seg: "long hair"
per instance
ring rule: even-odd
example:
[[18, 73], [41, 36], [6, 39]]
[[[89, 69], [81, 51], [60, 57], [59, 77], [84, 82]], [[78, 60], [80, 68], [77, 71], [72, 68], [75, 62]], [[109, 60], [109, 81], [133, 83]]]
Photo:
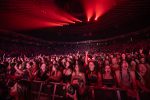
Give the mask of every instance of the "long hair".
[[[144, 64], [141, 65], [144, 65], [146, 68], [146, 72], [144, 76], [143, 77], [144, 80], [147, 87], [148, 88], [150, 89], [150, 79], [149, 81], [150, 73], [150, 69], [148, 68], [149, 67]], [[138, 66], [137, 72], [138, 71], [139, 73], [139, 67], [141, 64], [141, 62]]]

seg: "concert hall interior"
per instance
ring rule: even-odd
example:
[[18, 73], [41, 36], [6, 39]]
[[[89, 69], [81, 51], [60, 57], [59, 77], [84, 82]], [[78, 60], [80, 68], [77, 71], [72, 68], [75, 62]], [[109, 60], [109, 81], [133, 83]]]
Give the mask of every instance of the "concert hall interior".
[[0, 100], [150, 100], [150, 0], [0, 0]]

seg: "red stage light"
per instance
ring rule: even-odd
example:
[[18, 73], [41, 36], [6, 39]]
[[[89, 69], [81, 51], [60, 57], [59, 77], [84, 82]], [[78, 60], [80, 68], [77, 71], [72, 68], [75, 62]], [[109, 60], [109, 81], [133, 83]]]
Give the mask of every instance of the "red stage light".
[[93, 16], [97, 16], [93, 19], [95, 20], [98, 20], [99, 16], [100, 17], [113, 7], [115, 4], [116, 6], [116, 1], [118, 0], [83, 0], [83, 3], [86, 15], [88, 23], [90, 21]]
[[89, 22], [90, 20], [88, 17], [87, 21]]
[[75, 24], [75, 22], [82, 22], [82, 21], [76, 18], [69, 14], [70, 13], [65, 12], [57, 7], [52, 1], [52, 3], [48, 3], [41, 1], [37, 1], [35, 4], [35, 1], [25, 1], [13, 0], [6, 4], [6, 7], [8, 7], [12, 10], [9, 11], [9, 10], [2, 14], [1, 15], [2, 19], [1, 17], [0, 22], [6, 23], [8, 25], [3, 25], [2, 28], [16, 30], [23, 30], [32, 29], [48, 27], [62, 26], [64, 25]]
[[97, 21], [98, 19], [97, 15], [94, 20]]

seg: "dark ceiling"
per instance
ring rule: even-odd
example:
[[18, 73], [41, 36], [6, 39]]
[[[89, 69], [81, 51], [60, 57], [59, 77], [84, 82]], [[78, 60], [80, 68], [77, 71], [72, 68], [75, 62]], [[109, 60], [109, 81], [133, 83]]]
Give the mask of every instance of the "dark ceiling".
[[[58, 27], [42, 28], [31, 30], [26, 30], [16, 31], [22, 34], [27, 35], [45, 40], [52, 41], [78, 41], [96, 39], [100, 39], [112, 37], [118, 35], [123, 34], [134, 31], [150, 26], [150, 0], [118, 0], [117, 5], [110, 10], [105, 14], [97, 21], [86, 22], [86, 16], [81, 3], [80, 0], [55, 0], [56, 5], [63, 10], [71, 14], [75, 17], [83, 21], [82, 23], [79, 23], [67, 25], [62, 27]], [[4, 7], [2, 8], [1, 6], [1, 12], [3, 11]], [[7, 0], [3, 0], [4, 3]], [[45, 0], [48, 1], [50, 0]]]

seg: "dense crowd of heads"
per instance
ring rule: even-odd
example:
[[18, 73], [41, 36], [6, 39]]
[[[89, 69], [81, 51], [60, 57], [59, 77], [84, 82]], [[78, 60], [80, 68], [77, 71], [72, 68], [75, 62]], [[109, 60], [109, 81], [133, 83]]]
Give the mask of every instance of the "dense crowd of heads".
[[[4, 54], [0, 59], [0, 81], [6, 84], [7, 87], [11, 87], [11, 85], [16, 83], [17, 81], [22, 80], [26, 80], [30, 82], [35, 81], [42, 81], [46, 83], [51, 82], [53, 82], [66, 83], [68, 87], [68, 85], [72, 85], [76, 90], [76, 91], [79, 95], [83, 95], [89, 86], [99, 87], [106, 88], [120, 88], [128, 92], [128, 96], [133, 96], [136, 94], [134, 91], [138, 91], [150, 92], [150, 52], [144, 52], [142, 48], [140, 50], [133, 52], [126, 52], [122, 53], [118, 52], [110, 53], [105, 53], [101, 52], [95, 53], [91, 53], [87, 51], [86, 52], [81, 54], [80, 52], [67, 54], [68, 55], [43, 55], [41, 54], [36, 56], [28, 57], [25, 55], [14, 57], [8, 57]], [[22, 85], [20, 86], [16, 85], [15, 87], [21, 89], [25, 89], [22, 84], [27, 84], [24, 82], [25, 83], [18, 82]], [[68, 95], [72, 94], [73, 96], [72, 90], [71, 92], [70, 90]], [[13, 94], [14, 94], [11, 90], [14, 90], [14, 86], [13, 89], [10, 89], [12, 95]]]

